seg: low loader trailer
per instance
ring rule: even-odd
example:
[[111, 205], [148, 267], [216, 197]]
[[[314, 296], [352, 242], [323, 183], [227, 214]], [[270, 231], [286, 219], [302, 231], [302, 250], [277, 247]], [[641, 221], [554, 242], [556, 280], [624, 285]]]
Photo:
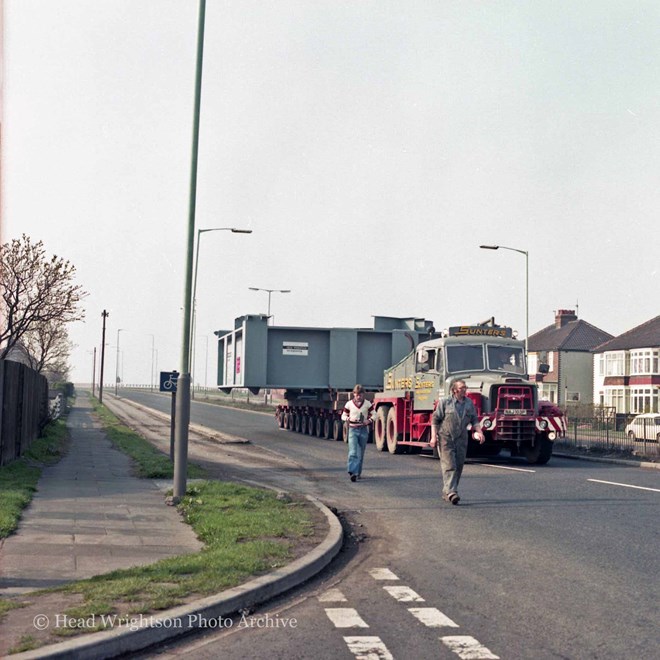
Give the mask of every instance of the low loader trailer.
[[504, 448], [514, 456], [522, 455], [531, 463], [544, 465], [551, 457], [554, 439], [565, 435], [566, 426], [563, 412], [549, 402], [539, 401], [537, 385], [528, 378], [524, 343], [515, 338], [511, 329], [494, 325], [494, 320], [473, 326], [458, 326], [437, 334], [431, 321], [415, 318], [374, 317], [374, 328], [316, 328], [269, 326], [267, 316], [251, 315], [237, 318], [233, 332], [218, 332], [219, 344], [218, 386], [225, 393], [236, 387], [245, 388], [256, 394], [261, 389], [283, 389], [285, 402], [275, 410], [280, 428], [327, 439], [346, 440], [341, 415], [355, 384], [360, 383], [376, 409], [371, 434], [377, 448], [395, 454], [404, 452], [413, 453], [430, 448], [431, 418], [439, 397], [448, 396], [452, 381], [462, 378], [468, 386], [468, 396], [474, 402], [486, 441], [482, 446], [471, 438], [468, 449], [470, 455], [497, 455]]

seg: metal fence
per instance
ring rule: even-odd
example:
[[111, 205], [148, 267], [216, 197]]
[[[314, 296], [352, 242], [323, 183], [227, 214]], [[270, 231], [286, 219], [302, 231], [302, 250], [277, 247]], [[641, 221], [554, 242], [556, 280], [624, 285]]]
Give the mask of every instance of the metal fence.
[[0, 465], [4, 465], [21, 456], [38, 436], [49, 417], [48, 383], [46, 378], [23, 364], [7, 360], [0, 360]]
[[565, 438], [559, 439], [554, 443], [557, 448], [579, 449], [593, 450], [610, 453], [625, 453], [642, 457], [660, 458], [660, 443], [656, 440], [643, 437], [634, 437], [625, 430], [625, 424], [620, 419], [602, 416], [586, 417], [569, 417], [567, 421], [567, 432]]

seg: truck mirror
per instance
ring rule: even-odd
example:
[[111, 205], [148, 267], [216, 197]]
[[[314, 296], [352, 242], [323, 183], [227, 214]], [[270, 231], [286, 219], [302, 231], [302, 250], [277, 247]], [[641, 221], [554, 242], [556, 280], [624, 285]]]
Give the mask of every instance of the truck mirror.
[[545, 363], [540, 363], [538, 366], [538, 373], [545, 374], [549, 373], [550, 369], [550, 368], [549, 364]]

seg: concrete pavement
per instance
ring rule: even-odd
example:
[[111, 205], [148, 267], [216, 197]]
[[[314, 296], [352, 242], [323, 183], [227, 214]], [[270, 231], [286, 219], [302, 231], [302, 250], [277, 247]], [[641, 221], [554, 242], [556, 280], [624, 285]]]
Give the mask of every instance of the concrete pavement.
[[[70, 449], [58, 464], [44, 469], [31, 505], [25, 510], [17, 532], [0, 543], [0, 597], [9, 597], [106, 573], [117, 569], [153, 563], [163, 558], [198, 551], [203, 547], [189, 526], [183, 523], [176, 509], [165, 504], [165, 484], [132, 476], [131, 459], [114, 448], [94, 417], [88, 400], [84, 395], [79, 397], [67, 420], [71, 441]], [[145, 617], [140, 626], [124, 626], [13, 656], [17, 658], [58, 657], [101, 658], [137, 650], [189, 630], [160, 624], [156, 620], [186, 622], [192, 615], [203, 612], [206, 617], [228, 615], [268, 599], [301, 583], [326, 566], [341, 548], [343, 536], [340, 523], [322, 504], [314, 501], [327, 517], [329, 532], [324, 542], [305, 556], [286, 567], [236, 588], [154, 617]]]

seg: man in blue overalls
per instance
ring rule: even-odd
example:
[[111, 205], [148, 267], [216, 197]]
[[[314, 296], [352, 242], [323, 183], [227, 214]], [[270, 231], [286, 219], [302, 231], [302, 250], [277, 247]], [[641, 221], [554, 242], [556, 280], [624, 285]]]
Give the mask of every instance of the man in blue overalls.
[[440, 457], [443, 482], [443, 499], [456, 506], [460, 500], [457, 490], [467, 452], [468, 438], [468, 425], [472, 424], [472, 431], [475, 437], [480, 443], [484, 443], [484, 437], [479, 428], [478, 418], [474, 404], [470, 399], [466, 397], [467, 387], [464, 380], [455, 380], [451, 386], [451, 396], [440, 400], [432, 416], [432, 431], [430, 444], [432, 448], [439, 442], [438, 450]]

